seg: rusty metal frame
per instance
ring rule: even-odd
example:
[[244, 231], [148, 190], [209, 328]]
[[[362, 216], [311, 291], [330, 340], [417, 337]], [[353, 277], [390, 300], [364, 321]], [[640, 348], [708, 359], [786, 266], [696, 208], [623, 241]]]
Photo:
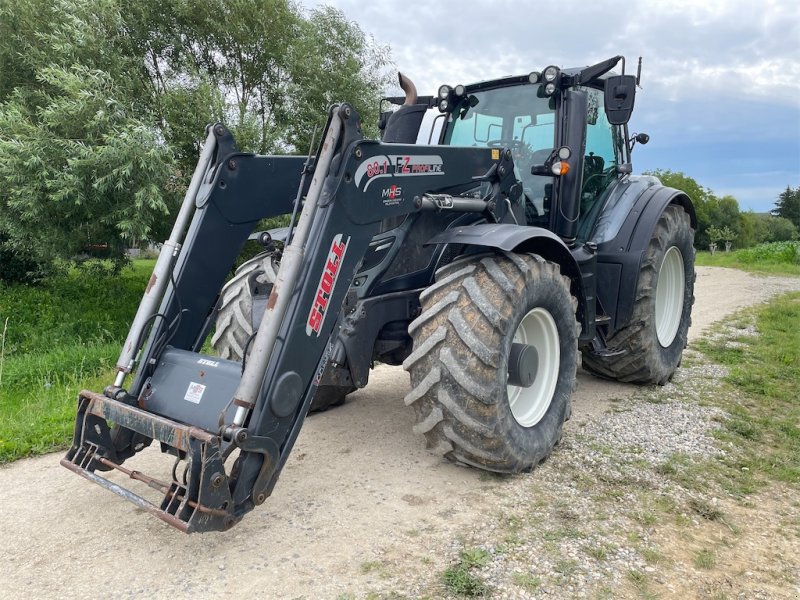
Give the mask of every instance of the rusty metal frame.
[[[172, 421], [85, 389], [78, 396], [78, 411], [73, 445], [60, 463], [74, 472], [130, 501], [185, 533], [227, 530], [240, 519], [232, 513], [232, 502], [228, 478], [225, 471], [220, 438], [204, 430]], [[122, 467], [108, 449], [112, 448], [109, 421], [156, 440], [176, 450], [178, 455], [177, 463], [184, 459], [187, 467], [180, 481], [175, 467], [172, 471], [172, 481], [165, 482], [140, 472]], [[96, 470], [116, 470], [164, 494], [160, 507], [98, 474]]]

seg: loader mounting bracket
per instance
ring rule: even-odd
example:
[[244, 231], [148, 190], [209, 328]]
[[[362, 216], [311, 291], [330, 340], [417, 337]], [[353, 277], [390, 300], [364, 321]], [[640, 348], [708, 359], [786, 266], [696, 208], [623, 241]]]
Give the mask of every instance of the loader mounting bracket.
[[[231, 528], [241, 517], [235, 514], [224, 463], [221, 438], [201, 429], [181, 424], [118, 401], [90, 391], [81, 391], [78, 398], [79, 403], [73, 444], [61, 464], [71, 470], [117, 494], [184, 532], [222, 531]], [[122, 467], [112, 448], [109, 421], [156, 440], [177, 450], [179, 455], [173, 467], [171, 481], [162, 481], [135, 470]], [[100, 470], [119, 472], [163, 494], [163, 498], [158, 506], [149, 500], [124, 488], [110, 478], [96, 474]]]

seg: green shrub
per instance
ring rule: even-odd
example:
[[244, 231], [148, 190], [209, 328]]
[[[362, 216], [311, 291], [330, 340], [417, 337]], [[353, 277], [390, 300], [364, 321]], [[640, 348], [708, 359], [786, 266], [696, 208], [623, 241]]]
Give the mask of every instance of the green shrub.
[[762, 244], [751, 248], [740, 250], [735, 253], [737, 259], [744, 263], [773, 262], [791, 264], [800, 264], [800, 242], [796, 241], [785, 241]]

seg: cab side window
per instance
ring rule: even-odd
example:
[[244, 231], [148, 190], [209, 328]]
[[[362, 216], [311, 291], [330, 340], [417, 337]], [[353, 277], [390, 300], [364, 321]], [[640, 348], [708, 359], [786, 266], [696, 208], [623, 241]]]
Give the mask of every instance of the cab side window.
[[587, 129], [581, 201], [580, 218], [584, 223], [587, 218], [593, 218], [599, 208], [598, 203], [606, 189], [614, 182], [618, 175], [617, 168], [619, 161], [616, 140], [621, 134], [618, 126], [613, 126], [609, 123], [605, 114], [603, 92], [592, 88], [582, 88], [588, 95]]

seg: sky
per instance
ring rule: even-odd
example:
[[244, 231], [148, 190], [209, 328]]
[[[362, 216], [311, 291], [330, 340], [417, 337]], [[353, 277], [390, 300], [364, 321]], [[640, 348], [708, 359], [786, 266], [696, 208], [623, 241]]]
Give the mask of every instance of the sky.
[[[413, 79], [421, 95], [431, 95], [443, 82], [452, 85], [538, 71], [551, 64], [567, 68], [589, 65], [621, 53], [627, 60], [627, 73], [634, 74], [638, 57], [643, 57], [642, 79], [629, 129], [650, 134], [650, 144], [635, 147], [633, 159], [635, 173], [657, 169], [683, 172], [719, 196], [733, 195], [743, 210], [766, 212], [773, 208], [778, 195], [789, 186], [800, 187], [800, 3], [796, 0], [591, 0], [473, 0], [426, 2], [403, 2], [383, 0], [305, 0], [301, 3], [309, 10], [322, 3], [338, 8], [379, 44], [390, 47], [394, 67]], [[400, 95], [399, 87], [386, 92]]]

